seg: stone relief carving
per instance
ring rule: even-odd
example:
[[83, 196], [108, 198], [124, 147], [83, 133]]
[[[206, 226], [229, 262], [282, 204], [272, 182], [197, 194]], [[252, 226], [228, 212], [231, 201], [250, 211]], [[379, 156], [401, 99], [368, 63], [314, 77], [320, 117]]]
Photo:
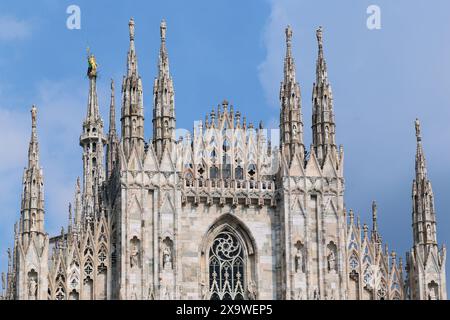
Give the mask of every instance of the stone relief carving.
[[166, 237], [163, 242], [163, 253], [162, 251], [163, 260], [162, 258], [163, 264], [163, 269], [165, 270], [169, 270], [173, 268], [173, 241], [168, 237]]
[[257, 288], [256, 283], [252, 280], [251, 280], [248, 285], [247, 292], [248, 290], [247, 295], [249, 300], [256, 300], [257, 298]]
[[135, 236], [130, 242], [131, 247], [130, 250], [130, 267], [132, 268], [139, 267], [140, 255], [140, 240]]

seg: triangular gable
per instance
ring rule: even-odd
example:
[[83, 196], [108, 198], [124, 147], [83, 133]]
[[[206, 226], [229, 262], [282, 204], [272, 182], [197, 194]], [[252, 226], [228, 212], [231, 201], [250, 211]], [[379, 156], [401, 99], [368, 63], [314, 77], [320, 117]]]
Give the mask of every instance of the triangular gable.
[[313, 151], [310, 155], [310, 157], [307, 163], [305, 172], [306, 176], [311, 177], [320, 177], [322, 176], [320, 167], [314, 152]]
[[144, 160], [144, 170], [147, 171], [158, 171], [158, 162], [152, 145], [149, 145], [149, 147]]
[[169, 148], [165, 148], [164, 151], [161, 161], [160, 166], [160, 171], [167, 172], [167, 171], [171, 172], [175, 171], [174, 165], [170, 156], [170, 153]]

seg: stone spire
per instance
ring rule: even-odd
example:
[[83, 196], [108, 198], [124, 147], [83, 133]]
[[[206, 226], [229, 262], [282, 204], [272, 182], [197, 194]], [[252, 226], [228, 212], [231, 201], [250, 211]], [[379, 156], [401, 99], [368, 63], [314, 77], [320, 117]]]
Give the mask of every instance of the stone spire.
[[296, 153], [303, 159], [304, 157], [303, 130], [303, 124], [301, 106], [301, 94], [300, 87], [296, 79], [295, 63], [292, 54], [292, 30], [290, 26], [285, 29], [286, 41], [286, 56], [284, 62], [284, 78], [281, 84], [280, 91], [280, 101], [281, 105], [280, 120], [280, 144], [284, 154], [287, 158], [289, 162]]
[[94, 55], [88, 55], [89, 68], [88, 70], [89, 88], [87, 114], [83, 124], [82, 133], [80, 137], [80, 145], [83, 149], [83, 196], [91, 196], [94, 194], [93, 189], [98, 187], [105, 177], [104, 167], [103, 163], [104, 159], [104, 146], [106, 143], [106, 138], [103, 132], [103, 121], [100, 116], [98, 102], [96, 87], [97, 71], [97, 65]]
[[437, 299], [441, 300], [446, 299], [446, 280], [445, 269], [446, 251], [444, 246], [440, 251], [437, 242], [437, 227], [433, 193], [431, 183], [428, 179], [420, 126], [420, 122], [416, 118], [415, 126], [417, 146], [415, 164], [415, 177], [412, 188], [412, 206], [413, 246], [411, 252], [407, 256], [408, 261], [407, 268], [409, 275], [409, 291], [412, 299]]
[[107, 179], [111, 176], [113, 170], [117, 159], [117, 153], [118, 139], [116, 129], [116, 125], [115, 120], [116, 122], [115, 105], [115, 92], [114, 81], [115, 80], [111, 79], [111, 95], [110, 106], [109, 123], [109, 127], [107, 147], [106, 163]]
[[434, 198], [431, 183], [428, 179], [427, 174], [426, 163], [422, 144], [422, 140], [419, 120], [416, 119], [415, 123], [417, 146], [415, 164], [415, 170], [416, 176], [413, 183], [412, 197], [413, 199], [413, 219], [414, 243], [422, 245], [427, 244], [437, 244], [436, 233], [436, 219], [434, 205]]
[[129, 22], [129, 29], [130, 45], [127, 58], [127, 72], [123, 79], [122, 86], [122, 93], [121, 126], [123, 147], [126, 158], [130, 156], [132, 148], [136, 148], [137, 152], [141, 158], [144, 152], [144, 118], [143, 91], [142, 82], [138, 72], [136, 52], [135, 51], [135, 24], [132, 17]]
[[166, 45], [166, 23], [163, 19], [160, 26], [161, 45], [160, 48], [158, 68], [158, 74], [154, 81], [153, 93], [154, 97], [153, 118], [153, 144], [157, 157], [161, 158], [166, 147], [172, 147], [175, 142], [175, 126], [176, 122], [175, 115], [174, 88], [172, 79], [169, 72], [169, 60]]
[[372, 204], [372, 228], [371, 237], [373, 241], [377, 243], [380, 242], [381, 242], [380, 239], [378, 231], [377, 216], [377, 206], [376, 201], [373, 201]]
[[313, 86], [313, 92], [312, 96], [313, 108], [312, 126], [313, 134], [313, 145], [318, 159], [321, 164], [323, 164], [327, 154], [336, 155], [335, 130], [335, 126], [332, 91], [328, 80], [327, 67], [323, 51], [323, 32], [322, 27], [319, 27], [316, 33], [318, 44], [318, 57], [316, 65], [316, 81]]
[[[28, 154], [28, 167], [25, 169], [23, 179], [23, 188], [21, 208], [20, 230], [21, 236], [28, 239], [30, 233], [35, 233], [44, 234], [44, 181], [43, 172], [39, 165], [39, 148], [37, 134], [37, 109], [34, 105], [31, 110], [32, 126], [32, 130]], [[22, 239], [26, 243], [26, 239]]]

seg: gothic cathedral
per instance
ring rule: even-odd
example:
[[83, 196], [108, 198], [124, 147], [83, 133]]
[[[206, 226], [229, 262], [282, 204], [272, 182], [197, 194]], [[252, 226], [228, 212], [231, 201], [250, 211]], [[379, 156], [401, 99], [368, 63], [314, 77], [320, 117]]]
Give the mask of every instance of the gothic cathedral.
[[112, 82], [108, 133], [100, 115], [96, 90], [97, 64], [94, 56], [89, 53], [89, 90], [87, 110], [79, 142], [82, 149], [83, 175], [76, 183], [74, 199], [68, 210], [68, 227], [52, 238], [45, 231], [44, 174], [40, 166], [36, 107], [32, 107], [32, 131], [28, 155], [28, 165], [24, 172], [20, 219], [16, 225], [13, 251], [8, 249], [8, 271], [3, 275], [4, 299], [34, 300], [179, 299], [253, 300], [257, 299], [374, 300], [446, 299], [445, 248], [438, 248], [433, 190], [427, 174], [419, 120], [416, 120], [417, 151], [415, 177], [412, 190], [412, 227], [413, 245], [404, 262], [383, 244], [377, 226], [377, 204], [372, 204], [372, 225], [361, 224], [352, 211], [346, 211], [344, 199], [344, 148], [336, 144], [336, 130], [332, 91], [328, 78], [324, 53], [322, 28], [317, 29], [318, 55], [312, 97], [312, 145], [306, 149], [303, 137], [304, 124], [302, 116], [301, 94], [292, 53], [292, 29], [286, 28], [286, 54], [280, 92], [279, 146], [273, 147], [262, 124], [255, 127], [225, 100], [189, 133], [180, 137], [176, 137], [175, 94], [166, 45], [166, 22], [161, 22], [158, 72], [153, 85], [153, 136], [149, 142], [144, 137], [143, 85], [139, 74], [135, 45], [135, 25], [132, 18], [129, 23], [129, 47], [126, 72], [121, 85], [120, 134], [116, 128], [115, 86]]

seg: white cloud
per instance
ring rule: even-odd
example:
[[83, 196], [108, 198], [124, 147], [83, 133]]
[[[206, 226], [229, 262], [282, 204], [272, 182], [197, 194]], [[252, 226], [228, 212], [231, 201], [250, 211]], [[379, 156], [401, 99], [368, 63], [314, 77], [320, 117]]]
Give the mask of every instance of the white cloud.
[[5, 41], [18, 40], [26, 38], [30, 36], [32, 27], [30, 22], [24, 20], [20, 20], [15, 17], [11, 16], [0, 16], [0, 41]]

